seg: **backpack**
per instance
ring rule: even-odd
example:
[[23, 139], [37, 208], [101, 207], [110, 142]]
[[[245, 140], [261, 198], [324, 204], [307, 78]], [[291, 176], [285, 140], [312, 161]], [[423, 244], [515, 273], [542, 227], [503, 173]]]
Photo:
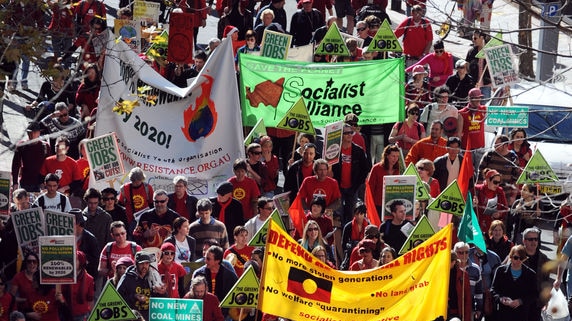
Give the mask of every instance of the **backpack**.
[[[61, 211], [64, 212], [65, 212], [65, 207], [67, 203], [66, 200], [66, 196], [62, 194], [60, 194], [60, 203]], [[38, 198], [38, 204], [42, 209], [43, 211], [45, 208], [45, 202], [44, 195], [43, 195]]]
[[[114, 242], [109, 242], [106, 246], [107, 264], [107, 268], [109, 272], [111, 269], [111, 262], [110, 258], [112, 247]], [[137, 251], [137, 245], [135, 242], [131, 242], [130, 240], [131, 246], [131, 248], [133, 257], [135, 257], [135, 255]]]
[[[408, 17], [406, 26], [404, 29], [403, 37], [403, 41], [405, 41], [406, 35], [411, 24], [413, 20], [413, 18], [412, 17]], [[426, 32], [426, 30], [429, 23], [429, 22], [427, 19], [423, 18], [421, 18], [421, 25]]]
[[[418, 133], [418, 138], [420, 139], [422, 138], [421, 133], [421, 127], [419, 123], [420, 122], [416, 122], [417, 129]], [[398, 124], [397, 133], [398, 135], [402, 127], [404, 122], [399, 122]]]

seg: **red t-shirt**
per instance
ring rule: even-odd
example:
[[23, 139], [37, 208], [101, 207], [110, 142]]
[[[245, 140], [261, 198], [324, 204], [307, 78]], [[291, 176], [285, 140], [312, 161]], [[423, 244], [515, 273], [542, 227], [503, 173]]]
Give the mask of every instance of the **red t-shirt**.
[[[145, 182], [137, 187], [133, 187], [131, 188], [132, 184], [131, 182], [123, 185], [120, 190], [119, 201], [125, 208], [129, 224], [134, 218], [134, 214], [144, 209], [149, 208], [151, 204], [148, 202], [152, 200], [154, 191], [151, 185], [147, 184], [148, 194], [147, 196], [146, 193]], [[131, 195], [131, 189], [133, 190], [133, 195]]]
[[[135, 258], [133, 254], [131, 242], [128, 240], [128, 245], [123, 248], [119, 248], [115, 242], [112, 244], [110, 256], [111, 258], [111, 266], [118, 260], [122, 257], [129, 257], [134, 260]], [[107, 246], [105, 246], [102, 251], [100, 255], [99, 267], [105, 269], [109, 268], [108, 267]], [[114, 275], [113, 269], [108, 269], [108, 278], [112, 278]], [[136, 252], [142, 251], [142, 247], [140, 245], [136, 245]]]
[[246, 176], [243, 181], [239, 182], [236, 178], [236, 175], [228, 180], [233, 186], [233, 198], [234, 198], [241, 202], [243, 209], [243, 215], [245, 220], [251, 219], [254, 215], [254, 210], [252, 205], [255, 200], [260, 196], [260, 190], [255, 180]]
[[467, 145], [467, 140], [470, 135], [471, 143], [471, 149], [484, 148], [485, 146], [484, 136], [485, 124], [486, 106], [481, 105], [476, 113], [471, 112], [468, 106], [459, 111], [459, 115], [462, 116], [463, 122], [462, 148], [465, 149]]
[[351, 186], [351, 163], [352, 159], [351, 150], [351, 145], [347, 148], [342, 148], [341, 151], [341, 176], [340, 187], [343, 188], [350, 188]]
[[301, 169], [302, 174], [303, 178], [305, 178], [313, 175], [313, 164], [310, 164], [310, 166], [306, 166], [302, 164]]
[[318, 195], [326, 198], [326, 207], [341, 197], [341, 194], [336, 180], [330, 177], [326, 177], [323, 181], [318, 181], [316, 176], [311, 176], [306, 178], [305, 178], [300, 188], [299, 193], [301, 197], [306, 203], [308, 205], [310, 204], [314, 196]]
[[10, 293], [6, 292], [0, 298], [0, 321], [9, 321], [9, 316], [13, 308], [14, 310], [15, 308], [16, 307], [11, 307], [11, 304], [13, 300], [13, 296]]
[[161, 276], [162, 282], [166, 285], [167, 291], [167, 296], [171, 298], [179, 298], [178, 285], [178, 280], [186, 275], [186, 271], [182, 265], [173, 261], [169, 266], [168, 266], [161, 261], [158, 265], [158, 271]]
[[[230, 253], [237, 254], [230, 250], [234, 249], [244, 261], [245, 262], [249, 260], [253, 250], [254, 250], [254, 247], [250, 246], [245, 246], [244, 248], [240, 249], [236, 248], [236, 244], [235, 244], [225, 251], [223, 257], [226, 258]], [[240, 261], [237, 257], [234, 267], [235, 271], [238, 277], [239, 277], [243, 274], [244, 270], [244, 263]]]
[[175, 203], [175, 207], [174, 210], [180, 215], [192, 221], [196, 218], [192, 217], [191, 219], [190, 214], [187, 209], [186, 202], [186, 196], [183, 196], [183, 198], [179, 198], [175, 196], [174, 199]]
[[57, 160], [56, 154], [45, 159], [40, 172], [44, 177], [49, 173], [55, 173], [60, 179], [59, 186], [63, 186], [70, 185], [73, 181], [83, 179], [82, 175], [78, 168], [76, 161], [72, 157], [66, 156], [65, 160], [61, 162]]

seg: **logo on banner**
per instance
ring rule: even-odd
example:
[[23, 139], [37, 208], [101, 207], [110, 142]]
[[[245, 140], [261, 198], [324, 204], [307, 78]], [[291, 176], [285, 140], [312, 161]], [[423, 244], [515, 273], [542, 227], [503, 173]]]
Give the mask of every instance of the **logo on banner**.
[[332, 281], [318, 277], [305, 271], [294, 267], [289, 268], [287, 291], [295, 294], [301, 297], [330, 304], [332, 285], [333, 285]]
[[183, 117], [185, 127], [180, 128], [189, 142], [194, 142], [203, 137], [208, 137], [213, 132], [216, 127], [218, 114], [217, 114], [214, 101], [210, 99], [210, 95], [213, 81], [213, 77], [206, 75], [202, 75], [208, 80], [201, 84], [201, 94], [196, 98], [194, 106], [192, 103], [184, 112]]

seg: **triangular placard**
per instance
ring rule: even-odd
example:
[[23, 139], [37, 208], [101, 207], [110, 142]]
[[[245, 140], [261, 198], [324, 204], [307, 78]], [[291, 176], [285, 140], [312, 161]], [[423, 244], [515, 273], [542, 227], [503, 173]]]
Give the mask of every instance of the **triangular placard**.
[[523, 171], [517, 180], [516, 184], [533, 183], [551, 183], [556, 182], [559, 180], [551, 167], [538, 149], [537, 149], [528, 162]]
[[234, 307], [241, 308], [253, 308], [257, 306], [258, 301], [259, 281], [252, 265], [250, 265], [245, 271], [225, 297], [220, 304], [219, 307], [226, 308], [230, 308]]
[[403, 175], [413, 175], [417, 177], [416, 192], [416, 200], [428, 200], [431, 198], [429, 192], [420, 177], [413, 163], [410, 163], [408, 167], [404, 171]]
[[398, 40], [391, 28], [389, 22], [385, 19], [376, 33], [368, 47], [367, 52], [403, 52], [401, 45]]
[[314, 52], [315, 55], [329, 55], [346, 56], [350, 56], [350, 53], [340, 32], [337, 26], [334, 22], [329, 28], [320, 44], [316, 48]]
[[411, 232], [409, 236], [399, 252], [399, 256], [409, 251], [421, 243], [425, 241], [435, 234], [435, 232], [430, 223], [426, 215], [423, 215], [419, 221], [415, 226]]
[[477, 54], [475, 57], [478, 58], [485, 58], [485, 49], [501, 45], [504, 43], [502, 39], [502, 33], [497, 33], [496, 35], [489, 40]]
[[88, 321], [104, 320], [109, 321], [136, 320], [137, 318], [125, 301], [112, 284], [109, 281], [105, 286], [94, 307], [89, 316]]
[[260, 139], [260, 137], [267, 135], [266, 127], [265, 127], [264, 123], [263, 118], [261, 118], [252, 129], [245, 139], [244, 141], [244, 145], [247, 146], [251, 143], [255, 142], [255, 141]]
[[275, 209], [270, 216], [261, 227], [254, 235], [247, 245], [252, 246], [265, 246], [266, 242], [266, 237], [269, 225], [271, 219], [276, 223], [284, 230], [286, 229], [278, 211]]
[[455, 180], [448, 186], [428, 205], [427, 209], [434, 210], [451, 214], [459, 216], [462, 216], [464, 213], [465, 202], [458, 185], [457, 180]]
[[301, 96], [300, 99], [288, 110], [283, 118], [279, 122], [276, 127], [277, 128], [285, 129], [294, 131], [307, 133], [315, 135], [315, 131], [308, 112], [304, 99]]

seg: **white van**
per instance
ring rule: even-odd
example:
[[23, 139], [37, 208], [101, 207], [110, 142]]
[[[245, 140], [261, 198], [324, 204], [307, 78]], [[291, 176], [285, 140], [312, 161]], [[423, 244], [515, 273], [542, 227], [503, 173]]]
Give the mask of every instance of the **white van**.
[[[524, 81], [510, 86], [510, 97], [503, 88], [496, 91], [489, 105], [494, 106], [529, 106], [529, 127], [524, 129], [527, 134], [527, 139], [533, 151], [539, 150], [559, 178], [558, 182], [540, 185], [540, 193], [545, 197], [541, 198], [542, 210], [554, 210], [572, 191], [572, 94], [551, 84], [542, 84]], [[487, 146], [493, 146], [495, 134], [504, 134], [508, 136], [512, 128], [501, 127], [495, 128], [486, 127]]]

